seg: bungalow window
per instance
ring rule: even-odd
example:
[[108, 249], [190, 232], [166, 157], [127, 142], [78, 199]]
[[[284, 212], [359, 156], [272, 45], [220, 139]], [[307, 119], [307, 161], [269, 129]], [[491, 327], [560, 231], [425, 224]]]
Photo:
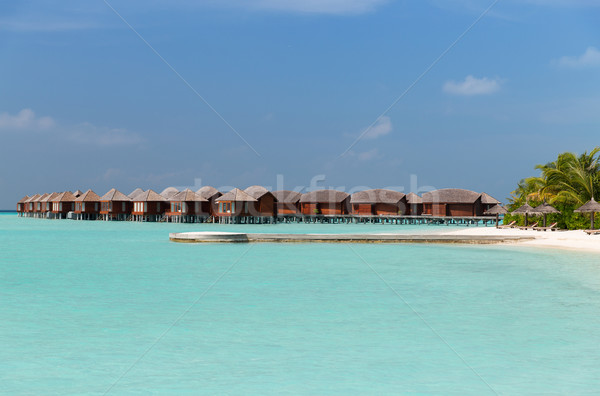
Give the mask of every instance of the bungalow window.
[[80, 204], [80, 211], [85, 211], [85, 202], [81, 203]]
[[95, 203], [94, 205], [94, 209], [97, 213], [98, 209], [98, 203]]
[[158, 202], [157, 205], [157, 211], [160, 212], [160, 202]]
[[59, 211], [63, 211], [63, 204], [61, 201], [59, 204]]
[[[124, 202], [122, 202], [122, 212], [125, 212], [126, 210], [126, 203]], [[111, 212], [112, 210], [112, 201], [111, 203]]]
[[143, 205], [143, 212], [146, 213], [147, 211], [147, 202], [144, 202]]

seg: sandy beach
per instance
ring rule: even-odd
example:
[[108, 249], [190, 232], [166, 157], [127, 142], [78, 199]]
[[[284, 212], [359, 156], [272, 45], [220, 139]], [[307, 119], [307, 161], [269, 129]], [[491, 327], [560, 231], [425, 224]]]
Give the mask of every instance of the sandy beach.
[[494, 227], [475, 227], [465, 229], [455, 230], [443, 234], [452, 235], [494, 236], [527, 236], [534, 237], [535, 240], [516, 242], [523, 246], [542, 247], [566, 249], [581, 251], [597, 252], [600, 253], [600, 235], [587, 235], [583, 230], [563, 231], [543, 231], [510, 229], [498, 229]]

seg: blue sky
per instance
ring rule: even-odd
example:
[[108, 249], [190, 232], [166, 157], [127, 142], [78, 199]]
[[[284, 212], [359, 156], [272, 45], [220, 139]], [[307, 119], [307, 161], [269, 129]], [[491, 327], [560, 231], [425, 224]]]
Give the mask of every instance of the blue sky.
[[501, 0], [434, 65], [434, 61], [481, 16], [493, 1], [465, 0], [394, 1], [390, 0], [126, 1], [69, 1], [23, 1], [0, 4], [0, 140], [0, 208], [11, 208], [24, 194], [92, 188], [101, 195], [114, 186], [126, 193], [139, 186], [159, 191], [168, 186], [246, 187], [253, 184], [290, 189], [313, 185], [354, 190], [363, 187], [395, 187], [406, 191], [450, 187], [485, 191], [504, 201], [519, 180], [532, 174], [534, 165], [551, 161], [561, 151], [582, 152], [600, 144], [600, 8], [594, 0]]

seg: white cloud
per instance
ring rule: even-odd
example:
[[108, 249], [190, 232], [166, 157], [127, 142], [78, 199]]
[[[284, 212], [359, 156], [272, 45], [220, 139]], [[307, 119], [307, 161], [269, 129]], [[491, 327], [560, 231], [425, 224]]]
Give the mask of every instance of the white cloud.
[[32, 109], [26, 108], [13, 115], [7, 112], [0, 113], [0, 133], [20, 133], [45, 131], [54, 138], [75, 143], [105, 147], [134, 145], [143, 142], [142, 137], [137, 134], [122, 128], [117, 128], [99, 127], [89, 123], [84, 123], [77, 125], [59, 125], [50, 117], [37, 117]]
[[498, 78], [491, 79], [486, 77], [481, 78], [477, 78], [469, 74], [463, 81], [455, 81], [451, 80], [446, 82], [443, 86], [443, 91], [450, 94], [457, 95], [467, 96], [482, 95], [486, 95], [494, 93], [500, 90], [503, 81]]
[[139, 135], [122, 128], [117, 128], [99, 127], [89, 123], [83, 123], [72, 128], [72, 129], [66, 136], [68, 140], [76, 143], [89, 145], [106, 147], [113, 146], [137, 145], [143, 141]]
[[389, 0], [259, 0], [251, 6], [257, 8], [283, 11], [306, 13], [335, 14], [360, 14], [372, 11], [378, 6], [387, 2]]
[[586, 51], [580, 56], [564, 56], [557, 60], [556, 62], [559, 67], [578, 69], [580, 68], [595, 67], [600, 67], [600, 51], [594, 47], [588, 47]]
[[26, 108], [13, 115], [6, 112], [0, 114], [0, 130], [25, 130], [34, 131], [47, 129], [52, 127], [55, 123], [51, 117], [36, 117], [36, 116], [33, 110]]
[[368, 128], [361, 133], [362, 139], [375, 139], [379, 137], [384, 136], [390, 133], [393, 128], [390, 117], [386, 116], [382, 116], [372, 127]]
[[371, 150], [364, 152], [359, 153], [357, 154], [357, 158], [361, 161], [366, 161], [379, 157], [379, 153], [378, 149], [371, 149]]

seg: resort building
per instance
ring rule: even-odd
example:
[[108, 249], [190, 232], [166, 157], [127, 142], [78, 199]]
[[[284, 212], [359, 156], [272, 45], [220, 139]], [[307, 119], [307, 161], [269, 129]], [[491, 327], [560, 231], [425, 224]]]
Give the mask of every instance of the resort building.
[[407, 205], [407, 215], [418, 216], [422, 215], [423, 211], [423, 198], [416, 194], [412, 192], [406, 195]]
[[25, 211], [25, 204], [27, 200], [29, 200], [30, 196], [26, 196], [17, 202], [17, 212], [19, 216], [23, 216], [23, 215]]
[[65, 191], [67, 192], [58, 193], [51, 201], [52, 204], [51, 217], [60, 219], [65, 218], [69, 212], [73, 211], [76, 197], [69, 191]]
[[318, 190], [303, 194], [300, 200], [301, 212], [304, 215], [343, 215], [348, 214], [348, 210], [350, 195], [344, 192], [336, 190]]
[[100, 215], [103, 220], [126, 220], [131, 215], [133, 207], [132, 199], [128, 196], [113, 188], [100, 198]]
[[215, 200], [218, 206], [216, 215], [219, 217], [247, 217], [252, 216], [251, 207], [252, 206], [259, 201], [247, 193], [237, 188], [235, 188]]
[[87, 191], [75, 199], [75, 206], [73, 211], [76, 219], [83, 220], [94, 220], [98, 217], [100, 210], [100, 197], [96, 193], [91, 190], [87, 190]]
[[357, 192], [351, 195], [350, 202], [352, 209], [352, 214], [357, 215], [382, 215], [395, 216], [405, 214], [407, 210], [406, 194], [400, 192], [384, 189], [373, 189]]
[[275, 198], [273, 194], [264, 187], [255, 185], [249, 187], [244, 190], [245, 193], [256, 199], [255, 203], [249, 205], [250, 212], [252, 216], [259, 217], [273, 217], [276, 215], [276, 211]]
[[195, 192], [187, 189], [172, 196], [170, 200], [170, 206], [166, 214], [168, 221], [181, 222], [202, 222], [206, 220], [210, 214], [210, 204], [208, 200]]
[[[454, 216], [458, 217], [463, 216], [482, 216], [486, 207], [482, 202], [483, 194], [468, 190], [460, 189], [440, 189], [423, 194], [423, 214], [434, 216]], [[500, 202], [485, 193], [485, 200], [490, 207]]]
[[286, 190], [280, 190], [272, 192], [272, 193], [275, 198], [276, 206], [276, 213], [278, 216], [293, 215], [297, 215], [301, 214], [300, 200], [303, 194], [298, 192]]
[[26, 201], [26, 213], [30, 214], [28, 215], [31, 216], [32, 216], [35, 211], [35, 202], [40, 198], [40, 194], [35, 194]]
[[40, 217], [48, 217], [48, 216], [52, 209], [52, 205], [51, 200], [55, 198], [58, 194], [56, 193], [51, 193], [53, 194], [49, 194], [44, 198], [40, 200], [42, 209], [42, 216]]
[[139, 194], [138, 194], [132, 199], [133, 203], [133, 208], [132, 212], [133, 220], [140, 221], [157, 221], [161, 220], [163, 215], [168, 209], [168, 202], [160, 195], [151, 189]]
[[209, 215], [214, 218], [217, 214], [217, 210], [218, 204], [216, 203], [216, 199], [223, 195], [220, 191], [211, 186], [203, 186], [195, 192], [200, 195], [204, 198], [208, 200], [210, 210]]

